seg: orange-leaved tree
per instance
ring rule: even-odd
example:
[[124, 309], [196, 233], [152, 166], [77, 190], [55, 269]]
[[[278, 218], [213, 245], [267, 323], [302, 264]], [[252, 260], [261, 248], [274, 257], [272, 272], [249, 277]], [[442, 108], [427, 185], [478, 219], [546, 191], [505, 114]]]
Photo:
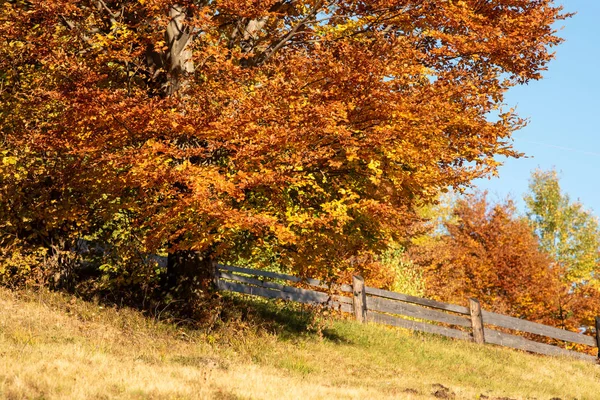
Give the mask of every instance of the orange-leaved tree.
[[516, 215], [513, 203], [509, 201], [490, 206], [484, 194], [473, 194], [457, 200], [454, 210], [455, 219], [444, 224], [444, 230], [435, 242], [429, 242], [414, 251], [414, 257], [425, 267], [426, 285], [428, 293], [449, 302], [464, 303], [471, 297], [479, 299], [484, 308], [511, 315], [536, 320], [550, 320], [558, 307], [558, 295], [561, 287], [558, 271], [551, 269], [552, 259], [540, 250], [538, 240], [527, 220]]
[[485, 193], [469, 195], [456, 201], [454, 208], [454, 218], [446, 221], [440, 233], [432, 240], [426, 241], [412, 249], [412, 256], [424, 269], [428, 295], [450, 302], [465, 304], [470, 296], [480, 300], [484, 309], [574, 330], [593, 325], [593, 313], [598, 310], [600, 296], [590, 288], [586, 291], [574, 291], [572, 285], [560, 278], [564, 275], [563, 267], [539, 246], [539, 240], [527, 218], [517, 215], [514, 204], [510, 200], [496, 204], [489, 204]]
[[[550, 0], [496, 0], [492, 1], [384, 0], [17, 0], [2, 2], [0, 58], [0, 121], [2, 141], [0, 228], [4, 267], [18, 265], [15, 254], [37, 258], [50, 246], [101, 232], [110, 239], [123, 234], [113, 221], [126, 221], [127, 241], [138, 246], [132, 256], [165, 249], [172, 253], [192, 250], [208, 259], [240, 253], [255, 247], [268, 246], [295, 272], [333, 278], [358, 269], [368, 277], [381, 276], [374, 258], [391, 240], [401, 238], [415, 216], [415, 205], [429, 200], [442, 188], [462, 185], [496, 170], [495, 155], [518, 156], [510, 147], [511, 134], [524, 123], [512, 110], [501, 109], [507, 88], [539, 78], [552, 56], [549, 48], [561, 42], [552, 25], [567, 16]], [[23, 249], [40, 249], [36, 255]]]

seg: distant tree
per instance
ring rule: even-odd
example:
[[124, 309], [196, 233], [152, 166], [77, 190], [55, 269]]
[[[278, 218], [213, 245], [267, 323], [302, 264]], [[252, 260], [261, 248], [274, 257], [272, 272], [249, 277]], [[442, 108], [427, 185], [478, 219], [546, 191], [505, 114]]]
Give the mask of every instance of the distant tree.
[[428, 294], [446, 301], [464, 303], [468, 297], [476, 297], [488, 309], [530, 319], [549, 319], [557, 305], [556, 299], [561, 286], [556, 272], [547, 268], [553, 260], [540, 250], [537, 238], [526, 220], [516, 215], [514, 204], [509, 200], [503, 203], [490, 206], [484, 194], [473, 194], [458, 200], [453, 211], [455, 219], [447, 221], [444, 225], [445, 231], [436, 242], [413, 250], [414, 257], [425, 268], [426, 288]]
[[599, 287], [600, 281], [600, 227], [597, 218], [579, 202], [572, 202], [568, 194], [562, 192], [557, 172], [553, 170], [548, 171], [536, 170], [532, 172], [529, 187], [529, 191], [524, 197], [527, 209], [526, 213], [536, 234], [538, 235], [542, 249], [550, 254], [563, 272], [561, 277], [564, 281], [577, 286], [588, 285]]
[[600, 309], [600, 293], [592, 287], [574, 289], [571, 283], [564, 280], [565, 270], [540, 245], [539, 240], [527, 218], [517, 215], [513, 201], [508, 200], [499, 204], [489, 204], [485, 193], [469, 195], [456, 201], [453, 210], [454, 218], [445, 220], [443, 231], [429, 240], [423, 240], [411, 249], [411, 258], [424, 269], [426, 291], [428, 295], [448, 302], [463, 303], [470, 297], [478, 298], [488, 310], [504, 313], [577, 331], [583, 327], [592, 328], [593, 318]]

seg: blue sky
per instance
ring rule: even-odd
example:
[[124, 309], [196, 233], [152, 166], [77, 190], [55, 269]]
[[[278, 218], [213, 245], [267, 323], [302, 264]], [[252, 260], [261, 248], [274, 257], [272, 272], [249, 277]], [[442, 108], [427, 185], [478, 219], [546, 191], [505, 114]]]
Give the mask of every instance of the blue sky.
[[556, 56], [542, 80], [511, 89], [505, 98], [506, 106], [516, 106], [520, 117], [529, 118], [529, 125], [514, 134], [514, 147], [531, 158], [509, 159], [499, 170], [499, 178], [478, 180], [473, 183], [480, 189], [488, 190], [491, 200], [500, 200], [510, 196], [517, 201], [519, 208], [523, 208], [522, 196], [527, 190], [530, 172], [535, 168], [550, 169], [554, 167], [560, 173], [562, 189], [574, 200], [578, 200], [600, 217], [600, 37], [597, 25], [600, 20], [600, 0], [557, 0], [555, 4], [562, 4], [567, 12], [578, 12], [575, 16], [561, 23], [557, 28], [564, 27], [559, 33], [567, 41], [555, 48]]

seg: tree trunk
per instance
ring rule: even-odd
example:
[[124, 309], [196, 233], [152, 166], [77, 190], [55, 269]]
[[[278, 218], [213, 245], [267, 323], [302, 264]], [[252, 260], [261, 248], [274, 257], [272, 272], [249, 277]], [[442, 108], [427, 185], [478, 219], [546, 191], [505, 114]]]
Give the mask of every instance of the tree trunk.
[[167, 271], [163, 286], [164, 290], [181, 299], [189, 299], [193, 296], [200, 296], [204, 293], [211, 293], [214, 289], [214, 268], [213, 258], [211, 252], [201, 252], [189, 250], [180, 250], [168, 254], [167, 261]]
[[168, 74], [168, 84], [165, 90], [166, 95], [172, 95], [187, 87], [187, 75], [194, 73], [194, 68], [191, 45], [192, 39], [192, 33], [190, 27], [185, 25], [187, 14], [187, 10], [180, 5], [172, 5], [169, 10], [170, 21], [166, 30], [165, 35], [167, 46], [167, 51], [165, 55]]
[[[194, 72], [194, 67], [191, 48], [192, 38], [191, 28], [185, 24], [189, 12], [182, 5], [176, 4], [169, 8], [170, 21], [166, 29], [165, 36], [167, 49], [163, 56], [163, 64], [167, 71], [167, 81], [164, 88], [164, 96], [176, 95], [185, 89], [188, 85], [188, 75]], [[168, 254], [165, 289], [179, 298], [186, 299], [211, 289], [212, 275], [212, 259], [209, 252], [204, 253], [188, 250], [180, 250]]]

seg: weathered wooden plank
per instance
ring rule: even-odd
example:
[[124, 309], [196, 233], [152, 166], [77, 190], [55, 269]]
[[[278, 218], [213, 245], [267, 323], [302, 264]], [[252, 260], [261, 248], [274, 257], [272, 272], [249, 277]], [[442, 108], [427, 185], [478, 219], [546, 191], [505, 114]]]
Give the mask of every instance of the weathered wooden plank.
[[[279, 284], [272, 282], [259, 279], [251, 278], [234, 274], [231, 274], [221, 271], [216, 274], [221, 279], [226, 279], [267, 288], [272, 289], [295, 293], [304, 293], [307, 289], [296, 288]], [[352, 305], [352, 298], [346, 296], [334, 295], [330, 297], [334, 301], [344, 304]], [[327, 295], [326, 292], [322, 294]]]
[[334, 300], [344, 304], [347, 304], [351, 306], [353, 305], [353, 299], [354, 298], [345, 296], [339, 295], [334, 295], [333, 298]]
[[228, 290], [241, 293], [256, 295], [269, 298], [277, 298], [309, 304], [322, 304], [328, 302], [329, 298], [328, 294], [309, 290], [294, 288], [288, 288], [295, 290], [285, 291], [275, 290], [262, 287], [251, 286], [235, 282], [228, 282], [223, 280], [219, 280], [219, 289], [224, 290]]
[[469, 301], [469, 305], [471, 320], [472, 330], [474, 342], [478, 344], [485, 344], [484, 333], [484, 327], [482, 317], [482, 310], [479, 301], [471, 298]]
[[326, 294], [308, 290], [287, 287], [290, 289], [298, 289], [299, 291], [288, 292], [268, 288], [251, 286], [235, 282], [230, 282], [223, 280], [218, 280], [217, 287], [221, 290], [225, 290], [275, 299], [280, 299], [299, 302], [307, 304], [327, 304], [330, 308], [339, 309], [344, 312], [351, 313], [353, 312], [352, 304], [347, 302], [348, 297], [340, 296], [334, 296], [330, 299]]
[[225, 279], [263, 287], [279, 290], [284, 290], [287, 286], [268, 281], [260, 279], [251, 278], [246, 276], [237, 275], [220, 271], [217, 273], [220, 279]]
[[238, 273], [248, 274], [250, 275], [267, 277], [269, 278], [286, 280], [298, 283], [301, 282], [305, 282], [311, 285], [316, 286], [320, 286], [327, 287], [318, 280], [309, 278], [304, 280], [298, 277], [286, 274], [254, 269], [245, 268], [218, 264], [218, 268], [221, 270]]
[[592, 346], [597, 346], [596, 341], [593, 337], [533, 322], [513, 317], [495, 313], [483, 310], [482, 313], [484, 324], [494, 325], [500, 327], [536, 334], [556, 339]]
[[369, 295], [411, 303], [429, 307], [457, 313], [465, 315], [469, 315], [469, 310], [467, 307], [439, 302], [434, 300], [426, 299], [414, 296], [388, 291], [366, 286], [366, 293]]
[[353, 313], [353, 306], [350, 304], [342, 303], [334, 301], [334, 302], [331, 303], [331, 308], [338, 310], [338, 309], [346, 313]]
[[359, 276], [353, 276], [353, 305], [355, 317], [356, 320], [362, 323], [366, 322], [367, 310], [367, 301], [366, 297], [364, 279]]
[[565, 349], [551, 345], [537, 342], [518, 336], [497, 331], [488, 328], [485, 333], [485, 342], [503, 346], [551, 356], [566, 356], [573, 357], [589, 361], [597, 361], [596, 357], [589, 355]]
[[441, 335], [458, 339], [467, 340], [472, 340], [469, 333], [449, 328], [417, 321], [413, 321], [369, 311], [367, 315], [367, 321], [394, 326], [398, 327]]
[[445, 313], [441, 311], [425, 308], [418, 305], [400, 302], [382, 298], [369, 296], [367, 299], [367, 309], [375, 311], [397, 314], [422, 319], [440, 322], [467, 327], [471, 327], [471, 323], [469, 319], [456, 315]]
[[[279, 279], [291, 281], [297, 283], [305, 283], [315, 287], [326, 289], [330, 288], [329, 286], [319, 280], [310, 278], [304, 279], [294, 276], [286, 274], [260, 270], [217, 264], [218, 270], [236, 273], [241, 273], [256, 276], [261, 276], [274, 279]], [[334, 285], [332, 289], [350, 293], [353, 288], [349, 285], [344, 284], [339, 286]]]
[[338, 286], [334, 286], [334, 289], [339, 290], [343, 292], [350, 293], [352, 293], [353, 290], [351, 285], [346, 284], [342, 284]]

